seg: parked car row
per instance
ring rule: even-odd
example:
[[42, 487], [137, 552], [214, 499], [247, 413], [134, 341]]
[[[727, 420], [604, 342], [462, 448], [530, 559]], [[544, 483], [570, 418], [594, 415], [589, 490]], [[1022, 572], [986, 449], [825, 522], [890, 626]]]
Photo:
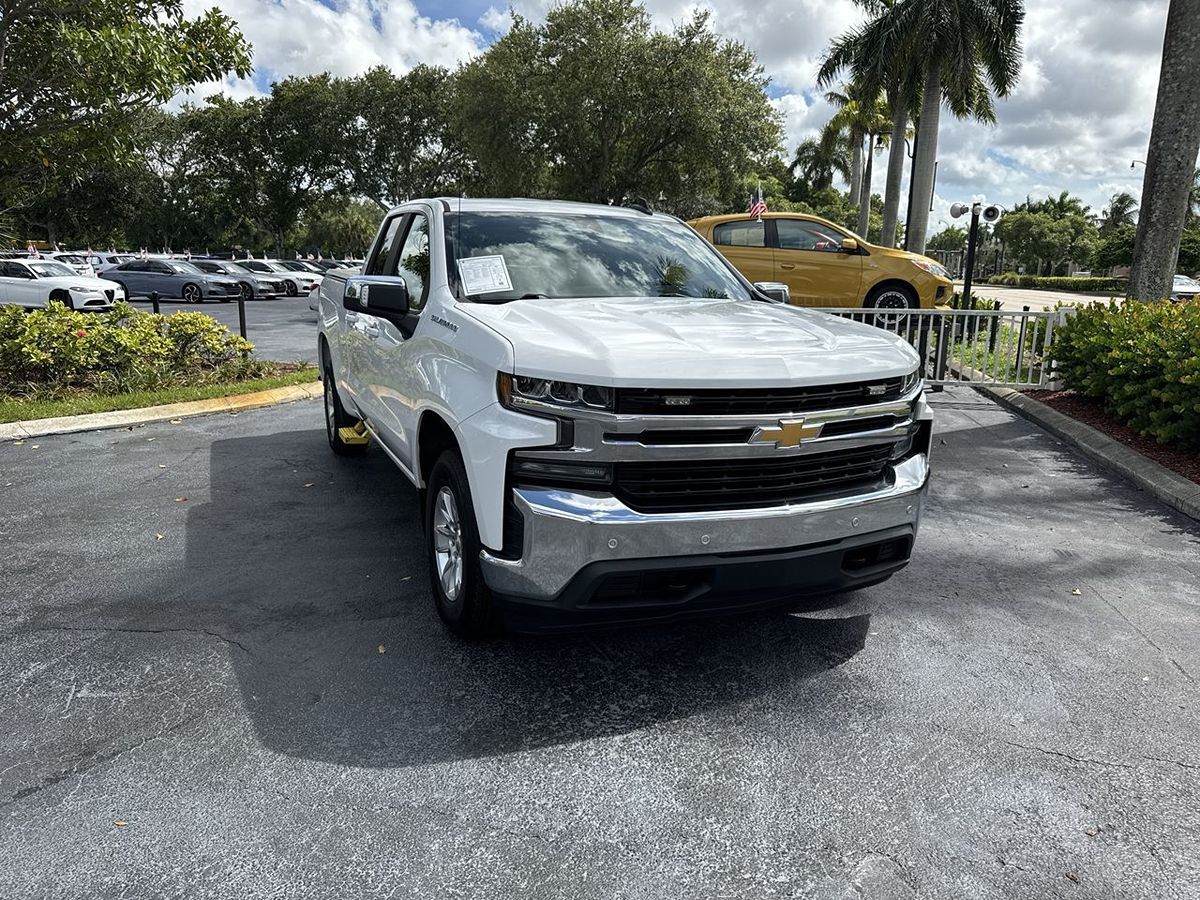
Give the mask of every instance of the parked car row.
[[209, 257], [182, 258], [109, 252], [51, 252], [33, 256], [11, 253], [0, 259], [0, 302], [37, 308], [56, 300], [76, 309], [107, 310], [115, 300], [147, 297], [154, 293], [165, 299], [181, 299], [191, 304], [212, 300], [220, 302], [306, 296], [318, 289], [326, 271], [348, 264], [337, 260], [232, 260]]

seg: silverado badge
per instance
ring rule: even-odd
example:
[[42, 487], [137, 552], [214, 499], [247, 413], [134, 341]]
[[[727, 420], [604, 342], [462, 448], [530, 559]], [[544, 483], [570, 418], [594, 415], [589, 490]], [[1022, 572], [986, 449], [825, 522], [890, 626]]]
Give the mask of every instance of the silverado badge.
[[749, 440], [750, 443], [773, 443], [776, 449], [796, 448], [805, 440], [818, 436], [822, 428], [822, 424], [806, 425], [804, 418], [790, 420], [780, 420], [778, 427], [770, 426], [756, 426]]

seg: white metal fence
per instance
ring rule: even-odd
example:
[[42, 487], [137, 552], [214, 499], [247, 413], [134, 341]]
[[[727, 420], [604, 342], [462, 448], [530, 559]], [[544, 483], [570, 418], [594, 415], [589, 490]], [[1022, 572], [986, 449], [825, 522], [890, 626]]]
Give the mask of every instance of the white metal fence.
[[883, 328], [904, 337], [918, 352], [923, 361], [925, 380], [934, 386], [964, 382], [997, 386], [1046, 388], [1054, 385], [1054, 331], [1073, 309], [1041, 311], [931, 309], [884, 311], [859, 308], [824, 308], [819, 310]]

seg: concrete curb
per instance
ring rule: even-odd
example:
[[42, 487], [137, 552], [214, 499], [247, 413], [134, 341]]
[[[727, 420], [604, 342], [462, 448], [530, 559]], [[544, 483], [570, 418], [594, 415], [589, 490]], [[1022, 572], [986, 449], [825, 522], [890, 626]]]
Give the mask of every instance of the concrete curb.
[[236, 412], [321, 397], [323, 388], [318, 380], [291, 386], [231, 396], [132, 409], [0, 424], [0, 440], [10, 440], [122, 427], [220, 413]]
[[977, 390], [1007, 408], [1032, 421], [1057, 437], [1073, 446], [1086, 456], [1102, 466], [1123, 476], [1171, 507], [1200, 522], [1200, 486], [1095, 429], [1012, 389], [976, 386]]

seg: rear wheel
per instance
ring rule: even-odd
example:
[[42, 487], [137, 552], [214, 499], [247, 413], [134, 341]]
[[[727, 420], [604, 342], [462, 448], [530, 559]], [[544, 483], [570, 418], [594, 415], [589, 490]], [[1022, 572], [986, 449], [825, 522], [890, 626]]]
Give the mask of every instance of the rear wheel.
[[286, 294], [290, 297], [294, 297], [298, 295], [298, 288], [296, 282], [290, 279], [286, 281]]
[[182, 297], [185, 302], [193, 304], [197, 304], [202, 302], [202, 295], [199, 286], [193, 283], [188, 283], [183, 286], [182, 293]]
[[438, 614], [447, 628], [458, 636], [469, 639], [485, 638], [498, 631], [498, 618], [492, 596], [483, 578], [480, 560], [481, 547], [467, 475], [461, 458], [456, 450], [445, 450], [432, 468], [425, 496], [425, 530], [431, 586]]
[[253, 299], [253, 288], [249, 283], [242, 281], [244, 282], [239, 282], [239, 290], [242, 301], [249, 301]]
[[366, 444], [349, 444], [340, 437], [340, 429], [357, 426], [358, 422], [345, 411], [338, 396], [331, 366], [326, 359], [323, 369], [324, 414], [328, 441], [331, 449], [335, 454], [343, 456], [353, 456], [362, 454], [366, 449]]

